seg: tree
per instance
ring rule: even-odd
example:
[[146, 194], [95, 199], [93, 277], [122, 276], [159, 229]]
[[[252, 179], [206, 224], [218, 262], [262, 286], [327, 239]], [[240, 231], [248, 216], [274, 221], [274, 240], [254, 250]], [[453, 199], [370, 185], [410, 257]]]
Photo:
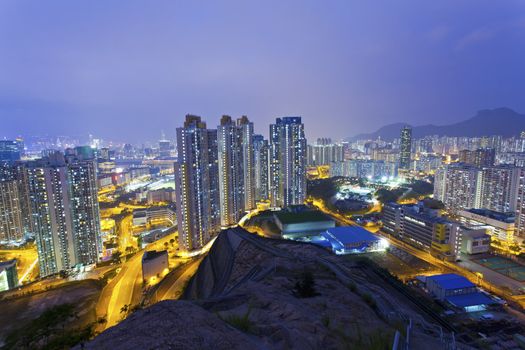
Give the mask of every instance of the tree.
[[121, 252], [119, 251], [115, 251], [114, 253], [113, 251], [112, 257], [112, 261], [115, 263], [120, 263], [121, 261]]
[[384, 188], [380, 188], [382, 189], [377, 190], [375, 194], [377, 198], [380, 202], [384, 204], [392, 202], [395, 202], [400, 198], [404, 191], [400, 189], [390, 190]]
[[428, 198], [426, 198], [423, 200], [424, 206], [430, 209], [444, 209], [444, 204], [440, 201], [436, 199]]

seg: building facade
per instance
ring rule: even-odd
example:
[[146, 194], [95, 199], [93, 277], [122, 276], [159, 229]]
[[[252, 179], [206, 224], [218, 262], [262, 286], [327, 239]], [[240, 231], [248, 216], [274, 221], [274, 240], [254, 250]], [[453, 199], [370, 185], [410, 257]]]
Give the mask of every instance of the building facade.
[[467, 210], [461, 210], [457, 213], [459, 221], [466, 226], [473, 229], [482, 228], [494, 239], [507, 246], [513, 244], [515, 241], [515, 234], [516, 230], [514, 213], [504, 213], [486, 209], [471, 209]]
[[494, 166], [495, 160], [495, 149], [491, 148], [481, 148], [474, 150], [470, 150], [468, 149], [459, 151], [458, 157], [460, 162], [467, 164], [473, 165], [479, 167], [489, 167]]
[[386, 180], [391, 179], [397, 176], [398, 172], [397, 164], [393, 162], [378, 161], [372, 160], [365, 160], [358, 159], [354, 160], [348, 160], [340, 162], [336, 162], [330, 163], [330, 176], [332, 177], [336, 176], [353, 177], [366, 178], [372, 180]]
[[101, 235], [96, 169], [94, 161], [77, 159], [72, 157], [65, 158], [62, 153], [56, 152], [48, 157], [30, 163], [27, 168], [32, 218], [39, 259], [40, 273], [42, 277], [72, 268], [76, 265], [86, 265], [96, 263], [102, 250], [101, 241]]
[[482, 170], [473, 166], [462, 164], [452, 164], [441, 168], [436, 171], [434, 189], [434, 198], [443, 202], [446, 208], [452, 211], [461, 209], [480, 208], [482, 196]]
[[401, 130], [400, 143], [400, 151], [399, 164], [399, 168], [405, 170], [409, 170], [410, 168], [411, 157], [412, 139], [412, 130], [410, 126], [406, 126]]
[[499, 166], [495, 166], [483, 168], [482, 173], [482, 192], [481, 207], [498, 212], [515, 212], [517, 204], [519, 173], [520, 169], [514, 166], [506, 165], [501, 165]]
[[21, 151], [19, 143], [15, 140], [0, 140], [0, 161], [4, 161], [13, 162], [21, 159]]
[[23, 217], [24, 213], [22, 211], [22, 201], [20, 197], [19, 183], [15, 180], [8, 181], [0, 181], [0, 241], [21, 241], [24, 234]]
[[525, 168], [520, 168], [518, 172], [518, 181], [516, 213], [516, 230], [517, 234], [521, 237], [525, 237]]
[[270, 125], [270, 193], [271, 205], [283, 207], [296, 204], [303, 204], [306, 197], [306, 174], [307, 144], [304, 132], [304, 125], [301, 120], [301, 117], [284, 117], [276, 119], [276, 123]]
[[255, 197], [256, 201], [267, 200], [269, 197], [269, 185], [268, 181], [269, 169], [268, 159], [269, 151], [268, 141], [264, 139], [263, 135], [254, 135], [253, 141], [254, 153], [254, 163], [255, 193]]
[[327, 165], [333, 162], [340, 162], [344, 160], [344, 149], [343, 145], [339, 144], [332, 143], [330, 139], [322, 138], [323, 139], [318, 139], [316, 145], [308, 145], [308, 166], [314, 166]]
[[217, 151], [217, 131], [207, 129], [205, 124], [199, 116], [187, 115], [184, 126], [177, 129], [177, 143], [178, 159], [175, 165], [175, 170], [177, 217], [180, 246], [188, 250], [202, 248], [220, 228], [219, 181]]
[[438, 211], [423, 207], [422, 204], [414, 205], [401, 205], [394, 203], [390, 203], [384, 205], [383, 212], [383, 228], [385, 232], [394, 235], [411, 244], [442, 258], [454, 258], [452, 239], [457, 233], [459, 226], [455, 223], [439, 216]]
[[256, 203], [255, 194], [255, 173], [254, 146], [253, 142], [254, 134], [254, 126], [252, 122], [250, 122], [247, 116], [243, 116], [237, 120], [237, 126], [239, 130], [241, 142], [241, 148], [243, 161], [244, 193], [244, 210], [250, 210], [256, 208], [255, 201]]
[[230, 116], [223, 116], [217, 130], [218, 153], [220, 201], [221, 225], [225, 227], [233, 225], [237, 223], [243, 215], [246, 203], [245, 198], [246, 194], [244, 166], [246, 165], [244, 158], [242, 133]]

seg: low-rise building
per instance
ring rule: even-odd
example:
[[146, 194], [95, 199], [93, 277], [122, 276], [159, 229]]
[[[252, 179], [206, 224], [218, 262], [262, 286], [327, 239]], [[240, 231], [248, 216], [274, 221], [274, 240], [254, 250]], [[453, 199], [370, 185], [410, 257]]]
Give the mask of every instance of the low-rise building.
[[384, 206], [383, 211], [383, 230], [388, 233], [398, 237], [407, 242], [442, 258], [451, 259], [455, 258], [451, 242], [451, 237], [458, 228], [458, 224], [454, 222], [441, 217], [438, 210], [426, 208], [422, 203], [415, 205], [401, 205], [394, 203], [389, 203]]
[[145, 226], [149, 224], [155, 224], [161, 222], [167, 222], [175, 225], [176, 217], [176, 211], [174, 205], [168, 205], [166, 206], [160, 206], [152, 207], [144, 209], [137, 209], [133, 210], [133, 226], [137, 227], [141, 226]]
[[445, 274], [429, 276], [426, 279], [426, 287], [429, 292], [439, 300], [445, 300], [447, 297], [465, 294], [469, 294], [477, 291], [476, 286], [466, 278], [462, 276], [455, 274], [449, 273], [451, 274]]
[[490, 237], [484, 229], [472, 230], [467, 229], [462, 231], [461, 238], [461, 253], [472, 255], [472, 254], [476, 254], [485, 253], [489, 251], [490, 247]]
[[147, 210], [145, 209], [135, 209], [137, 210], [133, 210], [133, 216], [132, 223], [134, 227], [144, 226], [147, 225], [148, 221]]
[[113, 177], [112, 175], [108, 175], [102, 174], [103, 175], [99, 175], [97, 180], [99, 189], [104, 189], [109, 188], [113, 186]]
[[497, 302], [479, 291], [476, 286], [465, 277], [455, 274], [443, 274], [439, 275], [429, 276], [425, 278], [426, 290], [436, 298], [442, 301], [446, 301], [455, 308], [461, 309], [467, 312], [471, 312], [485, 310], [488, 305], [497, 304]]
[[173, 203], [176, 201], [175, 194], [175, 190], [171, 188], [162, 188], [164, 189], [155, 190], [151, 190], [147, 192], [147, 196], [146, 196], [148, 204], [152, 204], [160, 202], [164, 202]]
[[393, 178], [397, 176], [397, 164], [394, 162], [385, 162], [387, 161], [352, 159], [354, 160], [349, 160], [334, 162], [330, 163], [330, 176], [333, 177], [337, 176], [354, 177], [373, 179], [379, 180]]
[[15, 259], [3, 262], [0, 262], [0, 292], [14, 288], [18, 285], [18, 276], [16, 267], [17, 265], [17, 260]]
[[[349, 254], [362, 253], [376, 251], [384, 251], [388, 246], [387, 241], [378, 237], [367, 230], [359, 226], [344, 226], [342, 227], [336, 227], [330, 228], [321, 233], [321, 237], [329, 243], [332, 251], [336, 254]], [[326, 244], [321, 244], [322, 246], [326, 246]]]
[[157, 279], [164, 275], [168, 272], [169, 268], [168, 259], [168, 253], [166, 250], [160, 251], [146, 251], [142, 258], [142, 271], [143, 281], [147, 283], [155, 283]]
[[459, 221], [464, 225], [470, 228], [483, 228], [487, 229], [487, 233], [493, 238], [505, 244], [511, 244], [515, 243], [515, 217], [514, 213], [503, 213], [486, 209], [469, 209], [467, 210], [459, 210], [457, 213]]
[[403, 215], [403, 208], [406, 206], [395, 203], [389, 203], [384, 205], [382, 213], [383, 230], [388, 233], [393, 235], [397, 235], [401, 229], [401, 223]]
[[314, 235], [331, 228], [335, 227], [335, 221], [331, 218], [319, 211], [315, 210], [308, 210], [293, 212], [286, 210], [282, 210], [274, 214], [275, 222], [281, 232], [282, 238], [294, 238], [302, 236]]

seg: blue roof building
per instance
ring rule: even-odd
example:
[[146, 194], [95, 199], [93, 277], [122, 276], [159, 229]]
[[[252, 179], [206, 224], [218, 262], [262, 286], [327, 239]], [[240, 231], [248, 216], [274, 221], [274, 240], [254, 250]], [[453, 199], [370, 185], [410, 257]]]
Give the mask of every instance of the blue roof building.
[[484, 310], [487, 305], [495, 304], [498, 303], [478, 290], [474, 283], [470, 282], [467, 278], [459, 275], [450, 273], [451, 274], [446, 274], [430, 276], [426, 277], [426, 287], [428, 291], [440, 300], [446, 301], [453, 306], [464, 310], [468, 312]]
[[345, 226], [343, 227], [336, 227], [330, 228], [320, 234], [321, 236], [330, 243], [332, 251], [336, 254], [343, 254], [360, 253], [383, 250], [389, 245], [385, 240], [378, 237], [364, 228], [357, 226]]

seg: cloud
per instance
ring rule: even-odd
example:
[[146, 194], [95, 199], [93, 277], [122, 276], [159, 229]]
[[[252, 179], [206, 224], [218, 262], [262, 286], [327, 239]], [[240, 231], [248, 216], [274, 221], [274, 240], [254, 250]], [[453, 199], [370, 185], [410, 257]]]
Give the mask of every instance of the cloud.
[[484, 42], [488, 41], [496, 36], [497, 30], [493, 28], [489, 28], [483, 27], [485, 28], [479, 28], [471, 32], [464, 36], [459, 39], [456, 45], [456, 50], [462, 50], [468, 48], [468, 47], [477, 45]]

